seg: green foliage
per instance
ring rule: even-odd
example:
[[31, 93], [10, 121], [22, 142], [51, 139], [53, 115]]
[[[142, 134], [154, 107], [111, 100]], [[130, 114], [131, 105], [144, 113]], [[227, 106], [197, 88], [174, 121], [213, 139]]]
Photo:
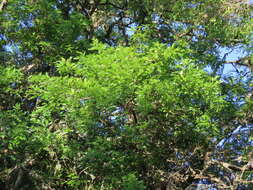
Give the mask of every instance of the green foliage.
[[[16, 53], [19, 54], [22, 52], [23, 58], [17, 60], [22, 64], [35, 63], [33, 64], [43, 65], [52, 64], [57, 61], [62, 57], [68, 58], [71, 55], [77, 55], [79, 51], [84, 51], [88, 46], [88, 41], [83, 37], [84, 33], [84, 29], [88, 26], [88, 21], [81, 13], [74, 11], [69, 14], [67, 8], [64, 9], [64, 5], [56, 1], [39, 0], [39, 1], [19, 0], [17, 1], [11, 1], [6, 11], [6, 15], [4, 15], [3, 20], [4, 24], [2, 25], [5, 37], [13, 40], [11, 44], [16, 46]], [[19, 42], [22, 38], [22, 43]]]
[[[252, 80], [252, 29], [251, 6], [232, 0], [181, 1], [165, 0], [152, 1], [148, 0], [133, 0], [129, 1], [115, 0], [74, 1], [62, 0], [9, 0], [0, 13], [0, 189], [86, 189], [138, 190], [151, 189], [187, 189], [204, 179], [222, 189], [229, 187], [234, 189], [240, 187], [251, 188], [245, 181], [251, 180], [251, 171], [247, 171], [245, 163], [252, 157], [252, 134], [240, 131], [249, 131], [253, 121]], [[227, 63], [227, 54], [220, 56], [226, 50], [231, 51], [239, 46], [246, 56], [233, 62], [236, 74], [223, 75], [222, 70]], [[232, 170], [228, 162], [237, 166], [237, 171]], [[241, 172], [238, 167], [244, 168]], [[240, 178], [244, 181], [235, 181]]]
[[144, 190], [145, 188], [145, 187], [142, 181], [138, 181], [138, 180], [134, 174], [130, 174], [128, 175], [123, 177], [123, 180], [122, 189], [127, 190], [136, 190], [136, 189], [140, 190]]
[[1, 66], [0, 69], [0, 76], [1, 74], [0, 82], [1, 90], [4, 91], [11, 91], [11, 89], [12, 89], [19, 84], [22, 77], [22, 73], [18, 70], [12, 67], [5, 67]]
[[[136, 47], [107, 47], [97, 43], [93, 49], [98, 53], [87, 55], [81, 55], [74, 63], [70, 60], [61, 60], [56, 67], [63, 76], [53, 77], [42, 75], [34, 76], [28, 81], [32, 84], [29, 91], [30, 96], [38, 97], [36, 108], [32, 113], [32, 121], [41, 127], [33, 127], [33, 143], [40, 147], [37, 151], [46, 151], [49, 155], [54, 154], [63, 159], [79, 160], [76, 167], [87, 168], [87, 172], [108, 184], [112, 184], [117, 189], [120, 185], [119, 180], [123, 179], [123, 187], [127, 189], [134, 189], [136, 185], [143, 189], [144, 185], [127, 172], [135, 172], [142, 173], [143, 168], [137, 166], [142, 159], [144, 165], [160, 168], [166, 172], [166, 162], [164, 156], [175, 149], [179, 149], [184, 152], [201, 144], [208, 144], [208, 138], [218, 135], [220, 128], [218, 124], [217, 115], [221, 114], [226, 107], [226, 103], [221, 95], [220, 82], [195, 66], [189, 56], [189, 52], [179, 46], [167, 47], [161, 44], [156, 43], [141, 50]], [[164, 149], [172, 141], [178, 142], [166, 150]], [[157, 158], [163, 159], [163, 163], [155, 162]], [[156, 178], [155, 176], [147, 176], [147, 178]], [[65, 183], [71, 185], [73, 180]], [[157, 181], [161, 176], [157, 173]], [[149, 155], [144, 154], [149, 151]], [[143, 160], [147, 155], [147, 160]]]

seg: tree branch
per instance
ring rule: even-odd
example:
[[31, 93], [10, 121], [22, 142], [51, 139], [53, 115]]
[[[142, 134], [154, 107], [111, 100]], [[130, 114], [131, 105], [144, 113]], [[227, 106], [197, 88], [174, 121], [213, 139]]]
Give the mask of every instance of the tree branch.
[[5, 8], [8, 2], [8, 0], [3, 0], [0, 5], [0, 12], [2, 12], [4, 8]]
[[252, 72], [253, 70], [253, 65], [251, 61], [251, 58], [249, 57], [245, 57], [241, 58], [237, 60], [233, 61], [228, 61], [223, 63], [225, 64], [229, 64], [243, 66], [248, 67]]

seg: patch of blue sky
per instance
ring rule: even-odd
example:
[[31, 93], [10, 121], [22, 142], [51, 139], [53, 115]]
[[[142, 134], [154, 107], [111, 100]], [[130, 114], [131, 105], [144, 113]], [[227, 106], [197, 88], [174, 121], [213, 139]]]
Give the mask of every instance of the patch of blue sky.
[[[225, 55], [225, 61], [228, 62], [233, 62], [240, 59], [241, 58], [247, 55], [247, 54], [244, 48], [240, 47], [237, 47], [233, 49], [227, 48], [220, 48], [220, 56], [222, 59]], [[236, 70], [237, 68], [240, 72], [241, 71], [245, 70], [245, 67], [241, 66], [240, 67], [236, 67], [231, 64], [225, 64], [224, 67], [223, 71], [223, 75], [229, 75], [233, 74], [238, 70]]]

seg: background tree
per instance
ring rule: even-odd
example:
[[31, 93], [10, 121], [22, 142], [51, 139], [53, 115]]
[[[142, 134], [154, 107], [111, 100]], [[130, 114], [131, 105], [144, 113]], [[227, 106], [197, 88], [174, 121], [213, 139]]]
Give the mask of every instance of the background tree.
[[[252, 184], [252, 172], [250, 164], [252, 148], [252, 72], [251, 5], [245, 1], [210, 0], [202, 1], [183, 1], [161, 0], [154, 1], [124, 0], [78, 0], [74, 1], [62, 0], [3, 0], [0, 9], [0, 101], [0, 183], [2, 189], [148, 189], [190, 189], [202, 183], [221, 189], [250, 189]], [[236, 61], [226, 58], [236, 49], [243, 51]], [[227, 64], [234, 68], [234, 73], [222, 74]]]

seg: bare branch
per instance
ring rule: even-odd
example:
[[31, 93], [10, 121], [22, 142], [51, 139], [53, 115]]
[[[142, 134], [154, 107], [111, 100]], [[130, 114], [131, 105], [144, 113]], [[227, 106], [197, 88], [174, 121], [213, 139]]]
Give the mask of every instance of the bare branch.
[[253, 70], [253, 65], [251, 61], [251, 58], [249, 57], [245, 57], [241, 58], [237, 60], [233, 61], [228, 61], [223, 63], [225, 64], [229, 64], [243, 66], [248, 67], [252, 72]]

